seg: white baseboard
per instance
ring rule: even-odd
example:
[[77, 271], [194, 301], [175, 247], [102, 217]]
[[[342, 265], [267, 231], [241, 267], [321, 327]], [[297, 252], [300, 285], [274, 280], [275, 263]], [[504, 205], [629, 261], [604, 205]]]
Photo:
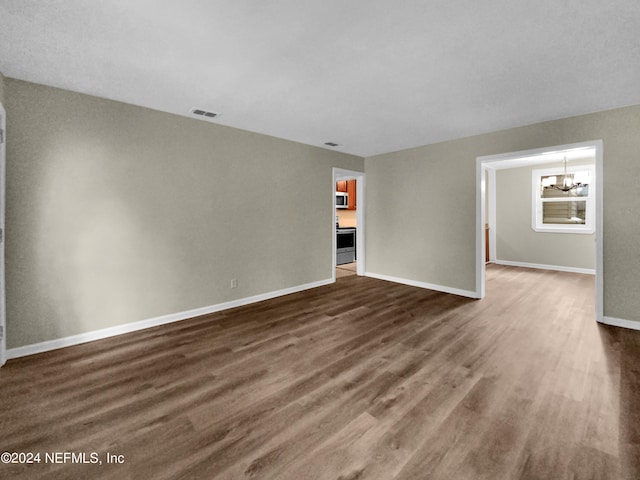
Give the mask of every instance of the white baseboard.
[[635, 321], [604, 316], [601, 321], [601, 323], [614, 326], [619, 327], [635, 330], [640, 330], [640, 321]]
[[551, 270], [575, 273], [588, 274], [595, 275], [595, 269], [589, 269], [574, 267], [570, 267], [550, 265], [538, 264], [522, 262], [518, 262], [503, 260], [493, 260], [492, 262], [499, 265], [522, 267], [529, 268]]
[[296, 286], [276, 291], [235, 300], [214, 305], [161, 316], [84, 333], [66, 337], [9, 349], [6, 352], [6, 358], [11, 359], [71, 346], [133, 332], [224, 310], [266, 300], [333, 283], [335, 279], [324, 280]]
[[365, 276], [382, 280], [428, 289], [457, 295], [477, 299], [480, 298], [476, 292], [459, 289], [451, 287], [433, 284], [386, 275], [369, 272], [365, 272]]

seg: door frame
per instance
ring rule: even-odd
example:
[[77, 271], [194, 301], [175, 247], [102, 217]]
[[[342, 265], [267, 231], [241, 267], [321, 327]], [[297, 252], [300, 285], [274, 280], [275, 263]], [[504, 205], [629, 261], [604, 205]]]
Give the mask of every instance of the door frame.
[[332, 189], [331, 193], [332, 203], [332, 214], [331, 218], [332, 232], [332, 278], [335, 283], [336, 277], [336, 236], [337, 232], [336, 228], [335, 215], [336, 208], [335, 199], [335, 188], [337, 180], [356, 179], [356, 196], [357, 200], [356, 215], [357, 230], [356, 235], [357, 269], [357, 275], [361, 276], [365, 275], [365, 224], [366, 198], [365, 194], [366, 190], [366, 176], [364, 172], [350, 170], [334, 167], [332, 170]]
[[[486, 192], [485, 176], [493, 170], [487, 166], [490, 162], [513, 161], [526, 157], [533, 157], [560, 151], [581, 148], [595, 148], [596, 188], [596, 230], [595, 234], [596, 242], [596, 266], [595, 270], [596, 290], [596, 321], [603, 322], [604, 318], [603, 293], [604, 289], [603, 280], [603, 146], [603, 140], [594, 140], [584, 142], [533, 149], [486, 156], [476, 157], [476, 298], [482, 299], [485, 295], [485, 254]], [[495, 175], [489, 181], [493, 184], [489, 192], [491, 196], [490, 201], [495, 206]], [[495, 260], [495, 238], [491, 238], [489, 247], [493, 249], [493, 255]], [[490, 210], [490, 220], [495, 222], [495, 214]]]
[[6, 110], [0, 102], [0, 129], [2, 138], [0, 138], [0, 330], [0, 366], [4, 365], [7, 359], [6, 338], [7, 334], [6, 321], [5, 282], [5, 240], [6, 236], [5, 225], [5, 213], [6, 197], [5, 193], [6, 173]]

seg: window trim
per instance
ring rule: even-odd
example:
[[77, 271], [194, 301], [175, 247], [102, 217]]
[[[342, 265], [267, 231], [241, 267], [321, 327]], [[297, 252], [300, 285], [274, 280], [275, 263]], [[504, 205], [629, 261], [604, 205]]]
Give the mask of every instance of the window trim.
[[596, 184], [595, 165], [578, 165], [567, 167], [566, 173], [575, 173], [579, 171], [589, 171], [591, 175], [591, 180], [589, 184], [589, 194], [585, 197], [575, 197], [567, 199], [555, 200], [546, 200], [549, 201], [586, 201], [586, 224], [543, 224], [542, 221], [543, 200], [539, 193], [539, 188], [542, 176], [557, 175], [564, 173], [564, 168], [562, 167], [539, 169], [532, 170], [532, 229], [537, 232], [548, 233], [559, 233], [592, 234], [595, 232], [596, 219]]

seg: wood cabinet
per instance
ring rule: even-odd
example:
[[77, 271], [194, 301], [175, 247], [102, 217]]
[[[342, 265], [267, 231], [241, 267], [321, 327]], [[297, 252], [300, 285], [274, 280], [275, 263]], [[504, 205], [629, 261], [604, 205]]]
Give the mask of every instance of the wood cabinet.
[[356, 183], [356, 179], [352, 180], [345, 180], [336, 182], [336, 192], [343, 192], [348, 194], [348, 205], [347, 210], [356, 210], [357, 204]]
[[356, 210], [357, 201], [356, 188], [356, 180], [347, 180], [346, 183], [347, 183], [348, 203], [348, 210]]

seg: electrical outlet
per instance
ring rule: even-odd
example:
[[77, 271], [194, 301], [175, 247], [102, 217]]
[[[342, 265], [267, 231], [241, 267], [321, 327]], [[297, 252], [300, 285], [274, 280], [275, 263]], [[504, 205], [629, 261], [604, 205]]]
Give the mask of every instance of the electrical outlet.
[[230, 284], [230, 288], [232, 288], [233, 289], [238, 287], [238, 280], [236, 279], [231, 279]]

